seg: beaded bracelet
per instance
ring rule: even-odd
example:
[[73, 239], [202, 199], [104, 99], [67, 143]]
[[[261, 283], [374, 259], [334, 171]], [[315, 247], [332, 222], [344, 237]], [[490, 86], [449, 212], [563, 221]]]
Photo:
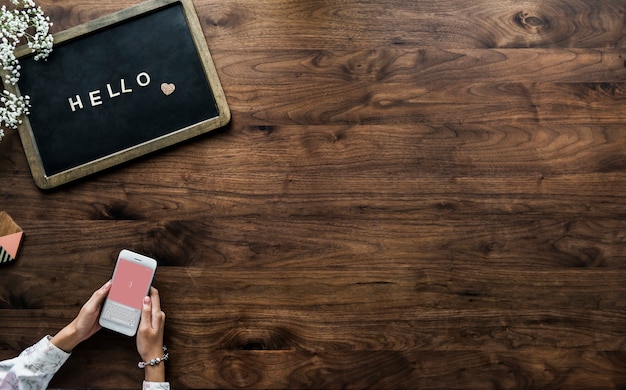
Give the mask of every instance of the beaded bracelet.
[[168, 360], [169, 356], [169, 353], [167, 353], [167, 348], [165, 345], [162, 347], [164, 354], [161, 358], [158, 357], [147, 362], [142, 361], [138, 363], [138, 367], [142, 369], [148, 365], [153, 366], [159, 364], [160, 362]]

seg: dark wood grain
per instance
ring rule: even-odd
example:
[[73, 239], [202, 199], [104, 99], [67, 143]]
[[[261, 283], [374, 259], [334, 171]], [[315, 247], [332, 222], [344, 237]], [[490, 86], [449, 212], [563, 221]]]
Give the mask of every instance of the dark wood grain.
[[[197, 0], [193, 1], [233, 115], [228, 127], [48, 192], [35, 188], [18, 135], [9, 130], [0, 145], [0, 204], [27, 233], [17, 263], [0, 269], [0, 359], [8, 358], [71, 321], [91, 292], [110, 277], [118, 250], [126, 247], [159, 259], [156, 280], [167, 317], [166, 342], [172, 354], [166, 370], [174, 388], [412, 388], [437, 389], [536, 388], [606, 389], [626, 387], [626, 132], [626, 46], [624, 1], [368, 1], [319, 2], [264, 0], [254, 2]], [[133, 340], [103, 331], [80, 346], [52, 382], [55, 387], [136, 388], [142, 379]], [[40, 1], [59, 31], [133, 5], [139, 1]]]

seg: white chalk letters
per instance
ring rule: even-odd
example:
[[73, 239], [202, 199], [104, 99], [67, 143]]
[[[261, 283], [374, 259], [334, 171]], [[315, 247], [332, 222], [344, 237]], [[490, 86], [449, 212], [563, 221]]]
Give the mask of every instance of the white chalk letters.
[[[82, 110], [86, 104], [90, 104], [93, 107], [98, 106], [103, 104], [103, 95], [100, 89], [88, 92], [88, 98], [84, 103], [81, 95], [77, 94], [74, 98], [70, 97], [68, 99], [70, 109], [74, 112], [78, 109]], [[119, 88], [117, 88], [117, 84], [113, 85], [108, 83], [106, 86], [106, 94], [110, 100], [125, 94], [133, 93], [133, 89], [127, 86], [125, 79], [121, 78], [119, 82]], [[141, 72], [136, 76], [135, 80], [137, 87], [147, 87], [151, 81], [150, 75], [146, 72]]]

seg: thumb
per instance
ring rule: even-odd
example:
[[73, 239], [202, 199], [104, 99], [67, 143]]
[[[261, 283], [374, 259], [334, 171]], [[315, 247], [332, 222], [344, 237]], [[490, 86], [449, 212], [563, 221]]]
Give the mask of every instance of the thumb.
[[151, 316], [152, 306], [151, 297], [148, 296], [144, 297], [143, 302], [140, 325], [146, 327], [151, 327]]

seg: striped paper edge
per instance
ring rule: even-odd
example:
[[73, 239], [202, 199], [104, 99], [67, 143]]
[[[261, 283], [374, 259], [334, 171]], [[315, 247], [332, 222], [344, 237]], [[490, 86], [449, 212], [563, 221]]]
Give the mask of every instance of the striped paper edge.
[[14, 258], [2, 247], [0, 247], [0, 264], [8, 263], [14, 261]]

